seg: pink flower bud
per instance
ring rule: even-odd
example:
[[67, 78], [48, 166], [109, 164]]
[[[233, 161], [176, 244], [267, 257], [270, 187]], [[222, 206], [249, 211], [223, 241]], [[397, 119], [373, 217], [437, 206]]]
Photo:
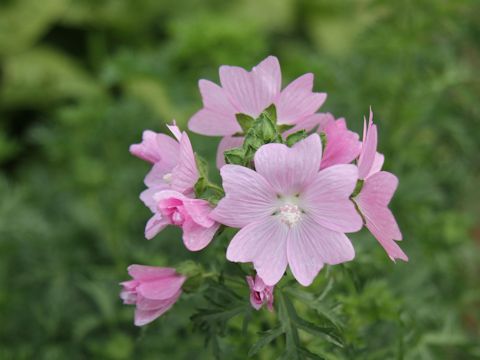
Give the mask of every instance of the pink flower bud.
[[120, 296], [125, 304], [136, 305], [135, 318], [134, 322], [136, 326], [142, 326], [151, 322], [169, 310], [178, 299], [182, 292], [181, 288], [187, 277], [180, 275], [172, 268], [167, 268], [137, 265], [130, 265], [128, 268], [128, 274], [134, 279], [120, 283], [123, 287]]

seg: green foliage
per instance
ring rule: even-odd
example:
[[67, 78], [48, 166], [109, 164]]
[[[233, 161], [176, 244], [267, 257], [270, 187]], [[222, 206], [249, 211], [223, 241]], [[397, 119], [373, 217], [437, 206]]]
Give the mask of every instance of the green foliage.
[[[475, 0], [441, 1], [322, 1], [296, 0], [278, 1], [162, 0], [5, 0], [0, 3], [0, 264], [0, 359], [137, 359], [179, 358], [210, 359], [212, 347], [218, 357], [233, 359], [251, 358], [278, 359], [287, 348], [287, 358], [366, 359], [472, 359], [480, 357], [479, 222], [480, 140], [479, 3]], [[218, 82], [218, 67], [223, 64], [251, 67], [271, 53], [280, 57], [284, 84], [307, 71], [315, 73], [315, 91], [326, 91], [330, 97], [321, 109], [346, 118], [350, 128], [361, 132], [362, 118], [371, 104], [379, 127], [379, 150], [386, 155], [385, 168], [399, 176], [400, 184], [392, 205], [403, 233], [402, 245], [411, 262], [393, 264], [369, 233], [351, 235], [358, 256], [349, 264], [324, 268], [311, 286], [305, 289], [286, 280], [275, 300], [275, 313], [250, 309], [245, 273], [222, 268], [230, 229], [220, 234], [206, 250], [194, 254], [184, 250], [178, 230], [168, 229], [149, 243], [141, 235], [149, 214], [138, 198], [148, 166], [128, 154], [128, 146], [140, 140], [143, 129], [166, 131], [165, 124], [176, 118], [181, 128], [201, 105], [196, 81], [203, 77]], [[195, 283], [207, 297], [186, 293], [171, 311], [144, 329], [133, 327], [133, 308], [120, 304], [118, 282], [127, 278], [126, 267], [133, 263], [173, 266], [187, 260], [197, 260], [205, 270], [225, 271], [226, 286], [219, 280]], [[289, 129], [272, 125], [273, 113], [266, 113], [254, 124], [245, 119], [242, 129], [248, 139], [245, 146], [229, 153], [229, 163], [247, 163], [260, 144], [280, 141], [279, 134]], [[195, 151], [209, 161], [195, 190], [213, 203], [222, 195], [214, 189], [220, 178], [213, 162], [218, 139], [192, 136]], [[204, 348], [204, 335], [210, 335], [209, 348]], [[237, 295], [223, 293], [224, 286]], [[227, 278], [238, 278], [235, 285]]]

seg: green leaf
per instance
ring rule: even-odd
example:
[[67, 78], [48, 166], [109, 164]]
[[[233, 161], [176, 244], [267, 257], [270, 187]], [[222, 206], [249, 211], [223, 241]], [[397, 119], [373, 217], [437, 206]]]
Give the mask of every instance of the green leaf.
[[248, 352], [248, 356], [251, 357], [257, 354], [260, 350], [271, 342], [279, 336], [283, 334], [284, 332], [283, 328], [281, 327], [278, 327], [271, 329], [263, 333], [259, 340], [250, 348]]
[[328, 326], [319, 326], [301, 318], [297, 317], [295, 323], [298, 328], [309, 333], [313, 335], [320, 336], [324, 338], [331, 343], [339, 347], [343, 347], [342, 341], [336, 332], [334, 327]]
[[287, 146], [291, 147], [292, 146], [296, 143], [306, 138], [307, 136], [307, 132], [304, 130], [300, 130], [290, 135], [286, 138], [286, 142]]
[[235, 115], [237, 120], [243, 131], [243, 133], [247, 133], [248, 131], [252, 126], [255, 120], [255, 119], [245, 114], [239, 113]]
[[359, 194], [362, 189], [364, 184], [364, 180], [358, 179], [355, 188], [350, 198], [354, 198], [355, 197]]

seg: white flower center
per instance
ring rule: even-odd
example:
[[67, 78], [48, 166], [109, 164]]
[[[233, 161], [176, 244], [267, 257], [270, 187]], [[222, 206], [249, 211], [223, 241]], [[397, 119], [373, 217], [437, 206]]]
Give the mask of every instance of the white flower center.
[[290, 227], [294, 226], [300, 220], [302, 212], [298, 206], [290, 203], [286, 203], [281, 207], [279, 209], [280, 220], [284, 223]]
[[168, 184], [170, 184], [172, 180], [172, 174], [170, 173], [168, 173], [163, 176], [163, 180]]

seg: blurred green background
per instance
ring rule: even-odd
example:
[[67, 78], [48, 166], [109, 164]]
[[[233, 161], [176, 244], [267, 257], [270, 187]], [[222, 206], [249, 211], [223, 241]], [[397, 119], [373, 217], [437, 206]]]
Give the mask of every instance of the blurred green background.
[[[364, 232], [353, 236], [358, 257], [349, 266], [360, 284], [354, 292], [341, 286], [332, 290], [327, 301], [344, 323], [345, 349], [328, 350], [319, 339], [303, 339], [314, 349], [325, 350], [334, 359], [480, 359], [480, 195], [480, 21], [480, 3], [476, 0], [403, 0], [319, 1], [297, 0], [233, 1], [211, 0], [1, 0], [0, 11], [0, 359], [180, 359], [211, 359], [211, 350], [204, 347], [202, 333], [193, 332], [189, 317], [196, 311], [186, 295], [173, 310], [144, 330], [133, 327], [133, 308], [120, 304], [118, 282], [127, 278], [126, 267], [131, 263], [172, 265], [184, 259], [198, 258], [180, 246], [179, 233], [174, 228], [148, 243], [143, 237], [143, 227], [150, 214], [138, 199], [148, 165], [128, 154], [128, 145], [140, 140], [143, 129], [166, 131], [165, 123], [175, 118], [182, 127], [202, 104], [196, 83], [200, 77], [218, 81], [218, 67], [224, 63], [250, 68], [271, 53], [280, 58], [285, 83], [306, 72], [315, 73], [315, 90], [330, 94], [322, 109], [346, 118], [353, 130], [361, 131], [363, 116], [371, 104], [380, 129], [380, 151], [386, 154], [386, 169], [398, 174], [401, 183], [392, 205], [404, 235], [403, 247], [411, 262], [393, 264], [371, 236]], [[222, 344], [229, 359], [243, 359], [260, 329], [252, 326], [247, 340], [233, 335]], [[213, 161], [217, 139], [192, 136], [196, 151]], [[268, 359], [275, 357], [266, 350], [257, 357]], [[200, 257], [204, 261], [211, 255], [207, 249]]]

